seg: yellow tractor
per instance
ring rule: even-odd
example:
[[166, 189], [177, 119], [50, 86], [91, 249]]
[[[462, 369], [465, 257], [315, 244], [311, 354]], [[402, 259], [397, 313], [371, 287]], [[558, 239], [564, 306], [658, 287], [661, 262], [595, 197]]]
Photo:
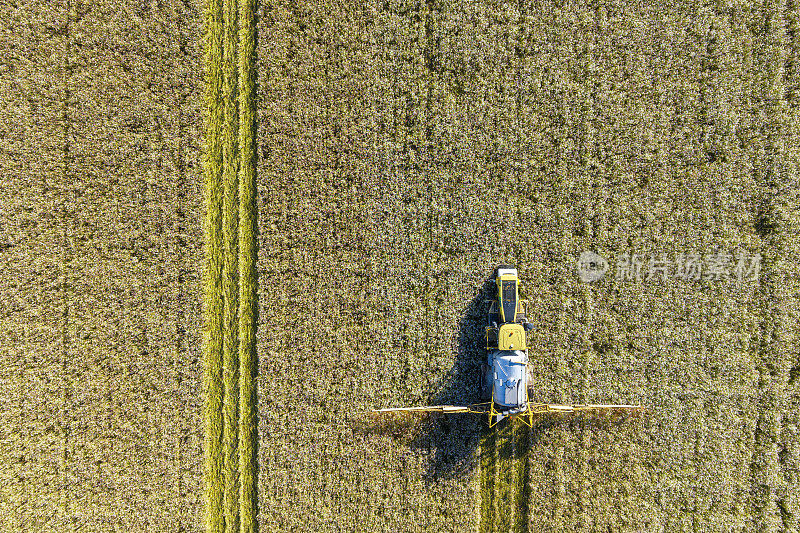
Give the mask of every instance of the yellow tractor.
[[487, 351], [487, 361], [481, 365], [480, 390], [481, 400], [493, 400], [502, 410], [502, 414], [498, 419], [523, 411], [527, 408], [528, 370], [528, 352], [525, 332], [534, 328], [525, 315], [524, 303], [519, 296], [519, 282], [517, 269], [510, 265], [501, 265], [496, 269], [495, 282], [495, 299], [489, 300], [490, 304], [485, 331], [485, 347]]
[[516, 268], [511, 265], [500, 265], [495, 272], [495, 293], [493, 299], [487, 301], [489, 305], [485, 334], [486, 362], [481, 365], [480, 386], [481, 403], [464, 406], [446, 405], [380, 409], [374, 412], [396, 412], [400, 411], [487, 414], [490, 428], [505, 418], [525, 415], [522, 419], [532, 426], [534, 414], [553, 412], [569, 412], [583, 410], [642, 410], [642, 406], [599, 404], [561, 405], [533, 403], [528, 400], [529, 374], [526, 332], [534, 328], [525, 315], [524, 301], [519, 298], [519, 280]]

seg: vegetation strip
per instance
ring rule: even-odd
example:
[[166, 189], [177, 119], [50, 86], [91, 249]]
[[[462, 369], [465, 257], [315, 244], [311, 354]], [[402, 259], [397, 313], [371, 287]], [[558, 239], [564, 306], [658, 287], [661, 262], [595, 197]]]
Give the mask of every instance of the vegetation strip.
[[204, 387], [205, 391], [204, 418], [205, 440], [204, 444], [205, 526], [208, 533], [220, 533], [224, 531], [224, 519], [222, 513], [223, 485], [222, 480], [222, 439], [223, 425], [222, 412], [223, 396], [222, 373], [222, 320], [223, 308], [222, 285], [222, 145], [221, 140], [222, 118], [222, 0], [210, 0], [207, 6], [206, 19], [206, 104], [208, 112], [207, 118], [204, 160], [206, 207], [205, 229], [206, 237], [206, 265], [204, 294], [205, 306]]
[[494, 497], [495, 463], [495, 450], [496, 432], [487, 426], [483, 428], [479, 450], [480, 466], [480, 487], [481, 503], [480, 507], [481, 511], [480, 532], [485, 533], [493, 531], [494, 525], [493, 518], [494, 514], [492, 509]]
[[514, 500], [515, 518], [513, 531], [517, 533], [527, 533], [529, 530], [529, 501], [531, 496], [529, 483], [530, 475], [528, 458], [530, 447], [530, 439], [531, 429], [524, 424], [517, 422], [514, 428], [514, 440], [515, 462], [514, 482], [513, 480], [515, 501]]
[[514, 467], [513, 426], [515, 421], [509, 420], [498, 429], [498, 439], [496, 445], [497, 466], [495, 470], [496, 475], [495, 482], [496, 491], [495, 500], [495, 531], [510, 531], [514, 513], [513, 505], [515, 501], [514, 495], [515, 491], [513, 475]]
[[255, 332], [257, 315], [255, 165], [255, 45], [255, 0], [209, 0], [206, 14], [206, 96], [207, 114], [205, 163], [207, 263], [205, 286], [205, 422], [205, 524], [208, 532], [257, 532], [257, 445], [257, 415]]
[[237, 0], [224, 0], [223, 77], [223, 179], [224, 185], [223, 208], [223, 228], [224, 250], [223, 270], [224, 302], [223, 382], [224, 389], [223, 425], [224, 511], [226, 531], [231, 532], [238, 531], [238, 432], [238, 352], [238, 289], [237, 244], [238, 232], [237, 133], [238, 121], [236, 105], [237, 73], [236, 51], [237, 29]]

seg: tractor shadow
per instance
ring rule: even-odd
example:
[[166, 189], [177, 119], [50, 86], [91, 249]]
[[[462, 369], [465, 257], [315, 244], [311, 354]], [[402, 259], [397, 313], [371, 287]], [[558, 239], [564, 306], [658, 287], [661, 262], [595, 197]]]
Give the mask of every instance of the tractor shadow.
[[[484, 281], [479, 292], [474, 296], [464, 309], [459, 320], [457, 352], [454, 364], [448, 373], [430, 389], [429, 396], [431, 405], [468, 405], [481, 402], [479, 388], [480, 368], [486, 357], [485, 342], [485, 328], [488, 306], [485, 302], [493, 297], [494, 276], [488, 276]], [[433, 456], [425, 476], [426, 481], [434, 481], [462, 476], [471, 473], [476, 467], [476, 453], [482, 433], [488, 429], [485, 416], [473, 414], [458, 414], [454, 415], [432, 414], [423, 419], [409, 445], [413, 449], [430, 450]]]

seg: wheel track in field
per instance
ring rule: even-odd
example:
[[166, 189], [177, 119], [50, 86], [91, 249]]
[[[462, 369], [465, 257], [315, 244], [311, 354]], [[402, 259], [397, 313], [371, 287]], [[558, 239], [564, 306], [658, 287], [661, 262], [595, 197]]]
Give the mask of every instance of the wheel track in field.
[[492, 428], [484, 427], [479, 448], [481, 515], [479, 529], [480, 533], [503, 532], [527, 533], [529, 527], [530, 473], [528, 454], [530, 447], [530, 428], [518, 420], [507, 420]]
[[257, 283], [255, 268], [257, 254], [255, 184], [255, 0], [212, 0], [207, 4], [205, 21], [206, 43], [206, 144], [204, 158], [206, 217], [205, 337], [204, 341], [205, 383], [204, 425], [205, 434], [204, 457], [205, 527], [210, 532], [257, 531], [257, 414], [255, 332], [257, 317]]

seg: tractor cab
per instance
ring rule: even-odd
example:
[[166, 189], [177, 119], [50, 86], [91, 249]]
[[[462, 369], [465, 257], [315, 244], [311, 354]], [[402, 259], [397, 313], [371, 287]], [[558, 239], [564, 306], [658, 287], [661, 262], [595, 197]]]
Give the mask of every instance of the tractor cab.
[[518, 308], [518, 283], [517, 270], [512, 267], [501, 267], [498, 268], [496, 282], [498, 291], [497, 296], [499, 319], [499, 323], [506, 323], [515, 322]]
[[524, 302], [519, 298], [519, 283], [517, 269], [510, 265], [500, 265], [496, 271], [495, 285], [496, 289], [491, 304], [488, 315], [488, 325], [496, 330], [501, 324], [522, 323], [527, 331], [532, 330], [532, 324], [528, 324], [525, 314]]

